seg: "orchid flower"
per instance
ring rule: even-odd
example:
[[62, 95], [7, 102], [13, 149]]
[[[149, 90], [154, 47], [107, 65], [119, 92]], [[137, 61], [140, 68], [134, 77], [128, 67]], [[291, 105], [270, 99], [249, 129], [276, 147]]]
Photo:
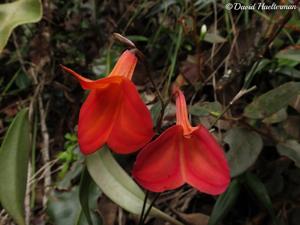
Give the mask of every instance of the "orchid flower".
[[225, 191], [230, 181], [230, 175], [228, 166], [224, 152], [215, 139], [204, 126], [200, 125], [192, 127], [188, 119], [187, 108], [185, 98], [179, 88], [175, 88], [174, 92], [176, 99], [176, 124], [166, 130], [156, 139], [144, 147], [139, 153], [133, 169], [133, 176], [138, 183], [146, 189], [155, 192], [161, 192], [177, 188], [187, 183], [202, 192], [215, 195], [219, 194]]
[[93, 81], [83, 77], [69, 68], [62, 66], [65, 71], [73, 75], [80, 83], [83, 89], [91, 90], [89, 94], [81, 108], [79, 116], [78, 129], [78, 140], [81, 152], [84, 154], [90, 154], [96, 151], [106, 143], [114, 152], [124, 154], [133, 152], [139, 149], [149, 142], [154, 135], [152, 119], [149, 111], [140, 97], [136, 87], [131, 80], [137, 61], [137, 57], [131, 51], [127, 50], [121, 55], [112, 71], [107, 77]]

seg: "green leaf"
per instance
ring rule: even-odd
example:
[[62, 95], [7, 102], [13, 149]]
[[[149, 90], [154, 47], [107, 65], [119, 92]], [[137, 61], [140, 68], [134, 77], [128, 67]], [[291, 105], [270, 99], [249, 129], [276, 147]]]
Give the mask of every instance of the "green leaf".
[[80, 184], [79, 189], [79, 200], [81, 205], [81, 209], [80, 216], [78, 219], [77, 225], [101, 225], [103, 224], [102, 219], [96, 212], [97, 212], [98, 204], [98, 200], [100, 196], [102, 193], [98, 186], [95, 183], [90, 176], [86, 168], [85, 167], [83, 174]]
[[248, 188], [254, 193], [257, 198], [261, 203], [268, 211], [270, 215], [272, 218], [274, 224], [277, 224], [276, 216], [275, 215], [270, 197], [265, 186], [259, 179], [256, 175], [249, 173], [248, 172], [245, 176], [245, 182]]
[[300, 62], [300, 49], [284, 49], [286, 50], [282, 50], [277, 53], [275, 57], [279, 59], [285, 59], [292, 60], [298, 62]]
[[233, 206], [235, 203], [240, 192], [240, 185], [238, 181], [237, 180], [233, 180], [228, 188], [226, 192], [219, 196], [214, 207], [211, 215], [209, 221], [208, 225], [217, 225], [227, 214]]
[[229, 152], [227, 153], [227, 157], [230, 168], [231, 174], [232, 177], [236, 176], [242, 173], [247, 170], [250, 166], [254, 164], [260, 153], [262, 149], [263, 145], [262, 138], [257, 133], [244, 128], [233, 128], [227, 132], [225, 136], [224, 141], [229, 144], [230, 148]]
[[199, 104], [195, 104], [191, 106], [189, 112], [193, 115], [203, 117], [201, 116], [206, 116], [211, 115], [216, 116], [216, 117], [220, 115], [222, 111], [222, 107], [220, 103], [216, 101], [217, 102], [203, 102]]
[[82, 210], [83, 213], [89, 225], [94, 225], [90, 211], [93, 210], [90, 206], [90, 193], [96, 185], [90, 176], [86, 168], [83, 169], [79, 189], [79, 198]]
[[[79, 186], [74, 186], [68, 191], [59, 191], [55, 190], [51, 192], [47, 206], [47, 213], [49, 216], [51, 222], [56, 225], [89, 225], [89, 224], [86, 218], [80, 205], [79, 196]], [[90, 210], [97, 210], [97, 200], [101, 194], [98, 187], [94, 184], [90, 189], [88, 194]], [[93, 225], [103, 225], [100, 216], [95, 213], [91, 214]]]
[[[81, 211], [79, 217], [77, 221], [74, 225], [89, 225], [89, 223], [88, 223], [86, 218], [83, 212], [84, 211]], [[95, 213], [91, 214], [93, 216], [91, 217], [94, 225], [103, 225], [103, 222], [101, 217], [100, 219], [100, 215], [96, 215], [96, 211]]]
[[80, 212], [80, 205], [78, 196], [79, 192], [79, 190], [78, 186], [73, 187], [73, 188], [66, 192], [66, 191], [62, 192], [55, 190], [54, 190], [50, 193], [49, 198], [47, 205], [47, 215], [49, 215], [50, 220], [53, 224], [58, 225], [65, 225], [69, 224], [71, 225], [76, 224], [77, 218], [79, 218]]
[[31, 83], [31, 81], [29, 77], [29, 76], [24, 73], [19, 73], [17, 77], [15, 82], [19, 89], [25, 89], [29, 87]]
[[288, 106], [289, 102], [293, 100], [293, 98], [299, 94], [300, 92], [300, 82], [288, 82], [262, 95], [257, 98], [245, 108], [244, 115], [247, 117], [254, 119], [261, 119], [270, 116], [278, 111], [283, 108]]
[[63, 190], [69, 190], [72, 186], [72, 181], [77, 179], [80, 175], [81, 174], [83, 169], [82, 160], [77, 160], [77, 161], [72, 164], [72, 165], [68, 170], [66, 174], [62, 177], [59, 176], [59, 178], [55, 186], [56, 189]]
[[263, 120], [264, 123], [269, 124], [279, 123], [287, 119], [288, 115], [287, 113], [287, 109], [286, 107], [281, 109], [280, 110], [268, 117], [264, 119]]
[[278, 73], [291, 77], [291, 78], [300, 79], [300, 71], [292, 67], [285, 66], [281, 66], [283, 67], [276, 68], [275, 72]]
[[156, 102], [151, 108], [150, 111], [154, 124], [157, 124], [158, 122], [158, 120], [160, 116], [162, 108], [161, 102], [160, 101]]
[[263, 59], [259, 61], [255, 62], [251, 69], [247, 74], [245, 78], [243, 87], [244, 89], [248, 89], [249, 88], [252, 81], [256, 74], [262, 71], [265, 67], [271, 63], [271, 60], [267, 59]]
[[280, 154], [285, 156], [289, 158], [294, 161], [296, 166], [299, 167], [300, 167], [300, 144], [298, 141], [294, 140], [288, 140], [284, 143], [281, 143], [276, 146], [277, 149]]
[[131, 35], [126, 37], [128, 38], [128, 39], [134, 42], [148, 42], [149, 39], [147, 37], [140, 35]]
[[37, 22], [42, 18], [42, 6], [40, 0], [20, 0], [10, 3], [5, 3], [0, 5], [0, 52], [2, 51], [6, 44], [10, 35], [15, 27], [23, 24]]
[[26, 189], [27, 175], [28, 163], [29, 157], [29, 153], [31, 148], [30, 139], [30, 133], [28, 113], [28, 109], [27, 108], [20, 111], [12, 122], [4, 138], [0, 151], [0, 200], [3, 207], [10, 215], [14, 219], [17, 224], [21, 225], [25, 225], [24, 216], [24, 201]]
[[[103, 147], [103, 148], [93, 154], [89, 155], [86, 159], [87, 165], [88, 170], [91, 176], [106, 196], [107, 196], [114, 202], [125, 210], [134, 214], [139, 215], [142, 209], [144, 198], [145, 197], [143, 191], [139, 187], [131, 178], [120, 166], [115, 159], [107, 147]], [[178, 225], [182, 225], [182, 223], [178, 221], [154, 207], [151, 210], [150, 215], [159, 218], [163, 219], [171, 223]], [[149, 202], [146, 206], [149, 207]]]

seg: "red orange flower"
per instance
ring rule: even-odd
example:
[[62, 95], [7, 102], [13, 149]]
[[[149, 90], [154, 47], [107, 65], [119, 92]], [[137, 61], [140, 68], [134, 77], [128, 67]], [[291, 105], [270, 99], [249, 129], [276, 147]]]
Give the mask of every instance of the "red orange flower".
[[78, 79], [83, 88], [90, 90], [90, 92], [80, 111], [78, 126], [78, 139], [80, 148], [83, 154], [88, 154], [93, 153], [102, 146], [106, 144], [114, 151], [118, 153], [130, 153], [136, 151], [150, 141], [154, 134], [153, 130], [153, 126], [150, 113], [141, 99], [135, 86], [131, 81], [132, 76], [137, 62], [136, 56], [131, 52], [127, 50], [121, 56], [110, 74], [105, 78], [93, 81], [83, 77], [67, 67], [62, 66], [64, 70], [68, 72]]
[[149, 190], [155, 192], [160, 192], [177, 188], [185, 183], [189, 184], [200, 191], [211, 194], [219, 194], [225, 191], [230, 181], [230, 176], [228, 167], [224, 152], [213, 137], [206, 128], [201, 125], [196, 127], [192, 127], [188, 119], [186, 103], [183, 93], [177, 88], [175, 88], [176, 102], [176, 114], [177, 120], [176, 124], [165, 131], [154, 141], [145, 146], [138, 155], [133, 171], [133, 176], [140, 185]]

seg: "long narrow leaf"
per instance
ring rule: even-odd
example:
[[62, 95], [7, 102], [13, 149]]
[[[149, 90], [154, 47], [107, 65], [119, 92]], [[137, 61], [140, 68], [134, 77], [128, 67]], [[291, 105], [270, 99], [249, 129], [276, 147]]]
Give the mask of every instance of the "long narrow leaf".
[[79, 198], [82, 210], [83, 213], [89, 225], [93, 225], [92, 218], [90, 213], [89, 200], [89, 195], [91, 187], [93, 184], [94, 183], [88, 172], [86, 168], [84, 168], [84, 170], [82, 172], [80, 184], [79, 189]]
[[30, 141], [30, 134], [28, 114], [28, 109], [24, 109], [17, 114], [17, 115], [10, 126], [4, 138], [0, 151], [0, 200], [2, 205], [15, 221], [19, 225], [25, 225], [24, 214], [24, 201], [26, 189], [27, 173], [29, 156], [29, 152], [31, 148]]
[[237, 180], [233, 180], [230, 185], [226, 192], [219, 196], [211, 214], [208, 225], [215, 225], [219, 223], [227, 214], [229, 211], [233, 206], [236, 201], [238, 196], [240, 192], [240, 185], [238, 181]]
[[272, 203], [267, 190], [265, 186], [259, 179], [257, 176], [251, 173], [247, 173], [245, 176], [246, 185], [247, 185], [250, 190], [254, 193], [257, 198], [261, 203], [268, 211], [273, 221], [273, 224], [277, 225], [278, 223], [274, 212]]

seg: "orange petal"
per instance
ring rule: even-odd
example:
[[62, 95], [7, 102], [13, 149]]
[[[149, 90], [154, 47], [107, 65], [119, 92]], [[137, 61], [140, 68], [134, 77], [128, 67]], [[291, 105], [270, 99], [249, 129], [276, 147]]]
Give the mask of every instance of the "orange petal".
[[84, 89], [99, 89], [106, 88], [109, 84], [110, 83], [118, 83], [121, 81], [121, 77], [125, 77], [130, 80], [133, 74], [135, 67], [137, 63], [137, 58], [134, 53], [133, 53], [128, 50], [126, 50], [120, 57], [117, 62], [110, 74], [105, 78], [99, 79], [95, 81], [86, 78], [77, 73], [71, 69], [65, 66], [61, 65], [61, 66], [64, 70], [72, 75], [77, 79], [78, 79], [81, 85]]
[[120, 88], [122, 92], [122, 100], [120, 108], [119, 114], [116, 118], [111, 134], [108, 140], [108, 144], [111, 149], [118, 153], [122, 153], [122, 154], [134, 152], [142, 147], [150, 141], [154, 134], [153, 129], [153, 125], [150, 113], [146, 106], [141, 99], [137, 90], [135, 86], [131, 81], [127, 79], [123, 79]]
[[198, 129], [192, 133], [190, 138], [184, 138], [184, 152], [183, 169], [185, 176], [185, 181], [200, 191], [206, 193], [216, 195], [221, 193], [225, 191], [230, 181], [230, 177], [229, 170], [224, 152], [213, 137], [206, 128], [202, 126], [198, 126]]
[[78, 138], [79, 144], [81, 151], [85, 154], [89, 154], [94, 152], [102, 146], [107, 140], [112, 129], [115, 119], [118, 114], [118, 110], [121, 103], [120, 99], [121, 95], [121, 89], [119, 88], [119, 84], [109, 84], [108, 88], [96, 90], [92, 90], [83, 105], [80, 111], [78, 126]]
[[176, 98], [176, 124], [182, 126], [183, 130], [185, 136], [189, 137], [192, 132], [197, 129], [196, 127], [192, 127], [189, 121], [187, 109], [186, 101], [184, 96], [181, 90], [176, 86], [174, 86], [173, 89], [173, 93], [175, 94]]
[[135, 54], [128, 50], [126, 50], [120, 57], [117, 62], [113, 69], [109, 75], [109, 77], [114, 76], [120, 76], [125, 77], [130, 80], [131, 80], [135, 67], [137, 63], [137, 58], [135, 55]]
[[80, 83], [83, 89], [89, 89], [87, 90], [98, 89], [102, 89], [106, 88], [112, 83], [120, 83], [120, 82], [122, 78], [120, 77], [110, 77], [99, 79], [95, 81], [88, 79], [82, 76], [71, 69], [65, 66], [61, 65], [62, 68], [67, 72], [74, 76]]
[[141, 186], [145, 187], [144, 188], [154, 192], [162, 192], [166, 190], [174, 189], [180, 187], [184, 183], [183, 179], [181, 175], [180, 166], [180, 152], [182, 137], [182, 128], [175, 125], [168, 129], [164, 132], [154, 141], [144, 147], [138, 155], [137, 159], [132, 172], [133, 176]]

